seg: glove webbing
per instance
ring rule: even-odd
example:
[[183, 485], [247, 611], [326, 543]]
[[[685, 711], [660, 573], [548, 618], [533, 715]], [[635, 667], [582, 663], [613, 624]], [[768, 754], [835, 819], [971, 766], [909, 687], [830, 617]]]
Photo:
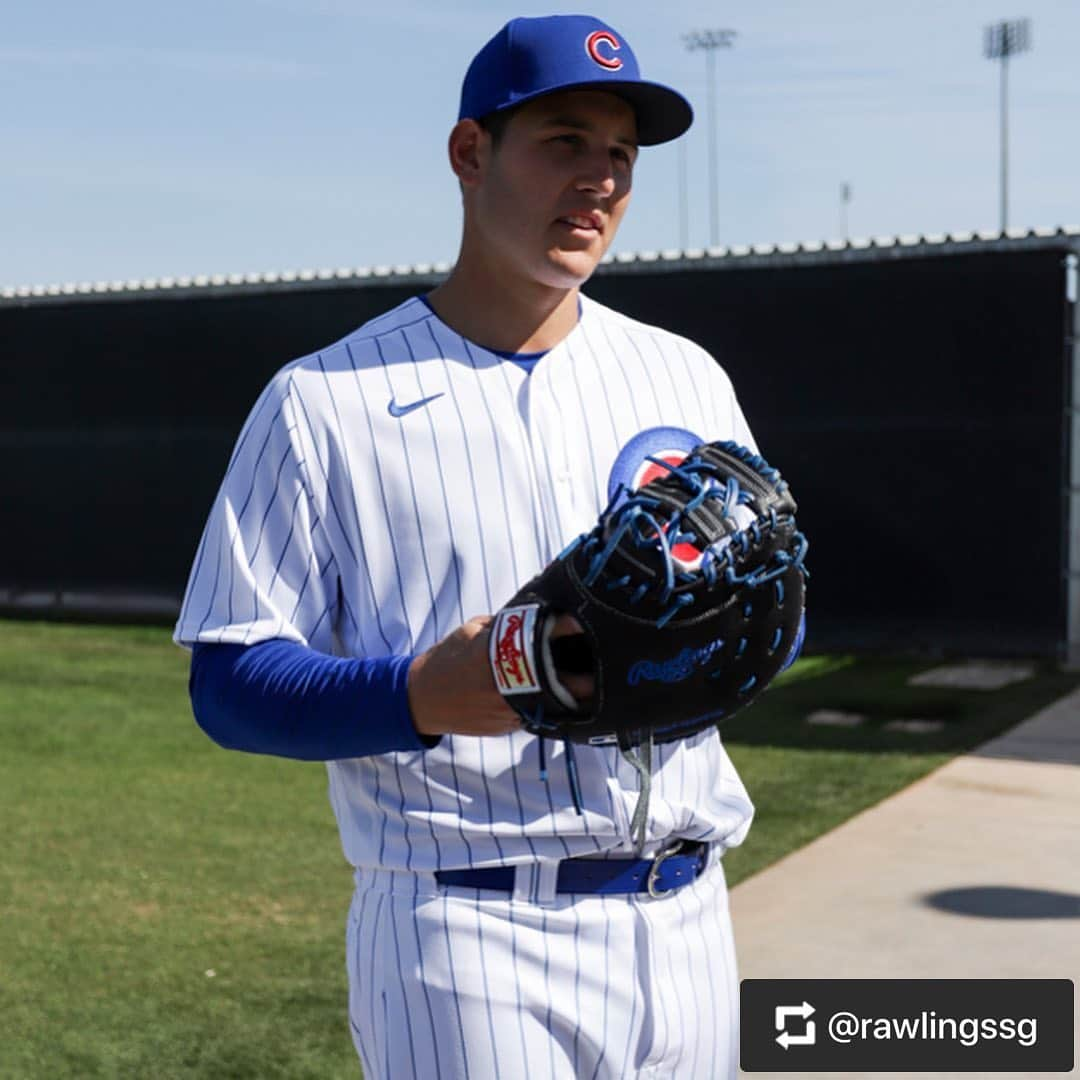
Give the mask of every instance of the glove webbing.
[[[647, 460], [663, 468], [690, 492], [692, 498], [664, 523], [653, 512], [661, 509], [660, 501], [648, 495], [632, 494], [613, 515], [615, 525], [605, 539], [599, 526], [586, 541], [586, 550], [593, 553], [584, 581], [585, 586], [593, 586], [627, 533], [636, 548], [659, 549], [663, 577], [660, 600], [671, 605], [657, 620], [657, 626], [662, 627], [685, 606], [694, 602], [692, 594], [675, 594], [676, 585], [692, 580], [692, 575], [676, 572], [671, 548], [676, 544], [697, 539], [695, 532], [684, 530], [690, 515], [707, 499], [721, 501], [723, 517], [731, 517], [736, 507], [753, 503], [753, 495], [732, 475], [719, 484], [695, 457], [674, 466], [650, 455]], [[727, 552], [719, 556], [710, 548], [705, 548], [698, 571], [711, 586], [715, 582], [718, 570], [724, 570], [726, 580], [732, 584], [746, 580], [736, 577]], [[638, 603], [649, 589], [648, 583], [642, 582], [631, 592], [630, 603]], [[741, 530], [730, 537], [731, 541], [746, 551], [748, 534]], [[627, 575], [606, 585], [608, 589], [630, 587], [632, 578]], [[761, 577], [762, 582], [783, 572], [786, 564], [775, 568], [771, 576]], [[750, 530], [756, 540], [761, 540], [756, 521]], [[623, 494], [621, 488], [613, 503]]]

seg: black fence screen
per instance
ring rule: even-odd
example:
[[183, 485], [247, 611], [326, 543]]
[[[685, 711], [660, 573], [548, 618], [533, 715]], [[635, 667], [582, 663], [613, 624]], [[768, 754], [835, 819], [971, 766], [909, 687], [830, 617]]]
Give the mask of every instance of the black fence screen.
[[[901, 648], [1054, 654], [1064, 641], [1065, 329], [1064, 250], [933, 255], [827, 264], [616, 272], [598, 274], [585, 291], [634, 317], [684, 333], [709, 348], [729, 372], [765, 456], [785, 472], [801, 505], [800, 520], [810, 539], [812, 647]], [[283, 363], [334, 340], [418, 290], [415, 286], [347, 283], [296, 291], [35, 303], [0, 307], [0, 452], [5, 474], [0, 586], [12, 598], [35, 590], [180, 596], [205, 518], [241, 423], [265, 382]]]

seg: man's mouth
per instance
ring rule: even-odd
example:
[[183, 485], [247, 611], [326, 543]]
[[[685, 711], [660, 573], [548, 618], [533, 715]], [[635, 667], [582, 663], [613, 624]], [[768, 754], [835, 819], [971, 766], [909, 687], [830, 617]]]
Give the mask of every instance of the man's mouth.
[[565, 224], [573, 228], [597, 232], [601, 231], [599, 219], [591, 215], [576, 214], [572, 214], [558, 218], [559, 223]]

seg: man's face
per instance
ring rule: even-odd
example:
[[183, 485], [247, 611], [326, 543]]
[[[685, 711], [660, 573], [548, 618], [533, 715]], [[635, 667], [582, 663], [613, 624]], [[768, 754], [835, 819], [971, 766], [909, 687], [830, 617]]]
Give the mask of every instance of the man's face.
[[486, 164], [471, 194], [472, 221], [484, 245], [506, 269], [553, 288], [573, 288], [587, 280], [612, 242], [629, 202], [633, 165], [637, 155], [636, 120], [632, 107], [611, 93], [590, 90], [560, 92], [523, 105], [510, 119], [499, 146], [481, 157]]

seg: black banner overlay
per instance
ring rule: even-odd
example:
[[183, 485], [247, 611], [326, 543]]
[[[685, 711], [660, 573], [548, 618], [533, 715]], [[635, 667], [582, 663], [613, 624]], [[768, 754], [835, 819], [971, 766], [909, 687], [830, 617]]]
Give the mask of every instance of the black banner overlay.
[[747, 980], [741, 982], [741, 1066], [744, 1072], [780, 1072], [847, 1071], [1070, 1072], [1074, 1063], [1074, 987], [1071, 980]]

